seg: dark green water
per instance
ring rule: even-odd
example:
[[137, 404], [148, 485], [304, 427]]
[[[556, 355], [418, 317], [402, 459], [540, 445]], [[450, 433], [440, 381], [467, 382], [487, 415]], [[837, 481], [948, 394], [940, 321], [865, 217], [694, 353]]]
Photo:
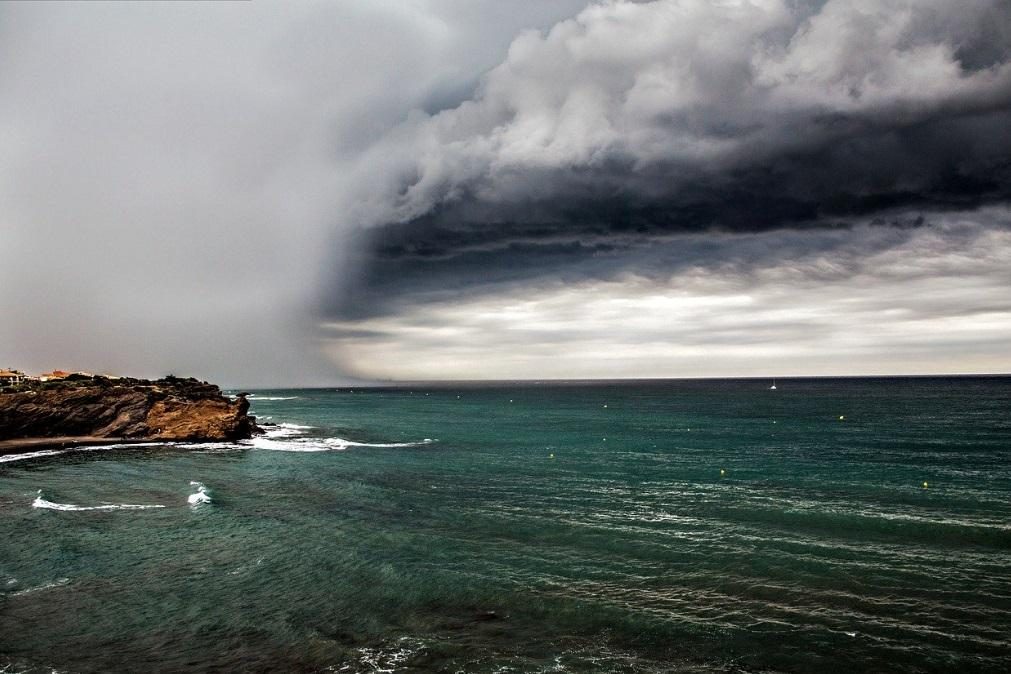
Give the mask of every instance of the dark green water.
[[[394, 390], [260, 392], [253, 410], [276, 421], [304, 425], [303, 434], [260, 440], [257, 447], [116, 449], [78, 452], [0, 463], [0, 672], [299, 671], [629, 672], [680, 671], [1009, 671], [1011, 651], [1011, 378], [780, 380], [778, 392], [757, 381], [664, 382], [612, 385], [481, 387], [470, 385]], [[206, 484], [212, 503], [190, 506], [191, 480]], [[162, 508], [62, 510], [120, 504], [166, 506]]]

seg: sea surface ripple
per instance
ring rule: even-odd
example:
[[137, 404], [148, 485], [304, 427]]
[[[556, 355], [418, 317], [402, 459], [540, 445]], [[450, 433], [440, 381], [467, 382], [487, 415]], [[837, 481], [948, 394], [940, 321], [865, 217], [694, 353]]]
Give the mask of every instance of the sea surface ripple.
[[780, 379], [776, 392], [756, 380], [491, 385], [465, 384], [369, 389], [256, 391], [252, 411], [272, 423], [267, 436], [233, 445], [162, 445], [26, 455], [0, 464], [0, 672], [300, 671], [609, 672], [1010, 671], [1011, 656], [1011, 378]]

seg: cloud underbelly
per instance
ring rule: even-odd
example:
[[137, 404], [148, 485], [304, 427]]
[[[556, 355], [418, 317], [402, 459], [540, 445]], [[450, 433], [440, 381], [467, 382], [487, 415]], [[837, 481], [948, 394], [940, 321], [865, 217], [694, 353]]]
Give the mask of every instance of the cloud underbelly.
[[[515, 39], [504, 62], [486, 74], [474, 98], [437, 114], [416, 114], [368, 150], [356, 178], [365, 196], [347, 217], [358, 225], [351, 262], [324, 291], [321, 323], [353, 337], [328, 335], [328, 352], [352, 371], [389, 376], [419, 374], [417, 361], [470, 363], [471, 372], [561, 370], [568, 376], [591, 364], [600, 377], [654, 372], [660, 363], [687, 362], [699, 354], [686, 330], [713, 335], [698, 346], [721, 347], [722, 363], [738, 363], [736, 353], [760, 353], [770, 358], [806, 333], [839, 354], [854, 353], [847, 327], [866, 330], [897, 314], [843, 311], [884, 294], [915, 308], [925, 287], [898, 267], [883, 275], [869, 261], [884, 250], [906, 251], [912, 240], [934, 246], [920, 253], [955, 264], [969, 255], [962, 223], [981, 241], [1005, 230], [1011, 181], [1011, 61], [1003, 28], [1011, 23], [1007, 3], [888, 0], [880, 3], [705, 2], [698, 0], [597, 3], [545, 33], [527, 31]], [[699, 306], [751, 298], [724, 311], [742, 318], [737, 328], [722, 330], [702, 314], [677, 310], [685, 279], [704, 280], [690, 295]], [[820, 264], [797, 272], [795, 292], [777, 294], [762, 280], [816, 257]], [[994, 273], [968, 265], [960, 271], [993, 292]], [[814, 306], [831, 306], [845, 321], [828, 320]], [[723, 290], [751, 283], [755, 290], [728, 296]], [[879, 341], [899, 347], [901, 340], [882, 334]], [[487, 316], [480, 327], [465, 317]], [[934, 318], [952, 317], [936, 306]], [[489, 365], [495, 352], [503, 367]]]

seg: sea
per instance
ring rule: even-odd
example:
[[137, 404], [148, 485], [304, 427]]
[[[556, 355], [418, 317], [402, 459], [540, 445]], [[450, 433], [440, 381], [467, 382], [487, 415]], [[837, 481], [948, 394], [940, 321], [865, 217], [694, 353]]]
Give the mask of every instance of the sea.
[[0, 672], [1011, 672], [1011, 377], [777, 379], [693, 380], [417, 384], [391, 387], [253, 391], [252, 410], [270, 429], [266, 436], [232, 445], [162, 445], [96, 448], [0, 457]]

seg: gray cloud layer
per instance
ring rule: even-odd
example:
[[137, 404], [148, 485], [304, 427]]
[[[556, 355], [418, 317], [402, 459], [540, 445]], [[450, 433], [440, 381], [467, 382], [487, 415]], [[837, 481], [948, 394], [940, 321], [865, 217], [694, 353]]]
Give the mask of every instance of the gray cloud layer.
[[352, 214], [360, 228], [354, 277], [343, 273], [325, 297], [332, 356], [352, 371], [386, 377], [579, 377], [994, 371], [1010, 369], [1011, 316], [1004, 295], [1011, 178], [1011, 4], [982, 0], [964, 3], [933, 1], [826, 2], [661, 0], [598, 3], [547, 31], [518, 35], [503, 62], [485, 76], [475, 98], [434, 115], [415, 115], [371, 147], [356, 179], [371, 187]]
[[398, 312], [326, 326], [333, 332], [332, 354], [363, 375], [392, 378], [545, 378], [649, 376], [782, 376], [790, 374], [911, 374], [929, 372], [988, 372], [1007, 371], [1011, 305], [1006, 289], [1011, 286], [1011, 228], [990, 226], [1011, 221], [1011, 214], [1004, 206], [965, 217], [946, 215], [924, 228], [859, 226], [849, 229], [804, 231], [787, 229], [746, 235], [675, 234], [661, 248], [666, 255], [676, 248], [682, 258], [668, 266], [665, 276], [645, 276], [632, 268], [604, 279], [586, 274], [567, 279], [555, 277], [496, 285], [496, 293], [479, 295], [444, 290]]
[[[1007, 201], [1011, 187], [1011, 33], [1011, 5], [993, 0], [962, 3], [899, 0], [798, 4], [772, 0], [718, 3], [689, 0], [660, 0], [649, 3], [612, 2], [596, 5], [544, 33], [526, 32], [513, 42], [506, 60], [484, 78], [478, 97], [434, 116], [417, 115], [373, 146], [362, 178], [371, 188], [354, 216], [372, 230], [363, 236], [362, 276], [349, 285], [342, 276], [330, 309], [338, 316], [355, 317], [396, 310], [416, 294], [456, 284], [473, 287], [493, 280], [564, 273], [572, 264], [603, 272], [645, 263], [635, 249], [652, 247], [658, 234], [709, 230], [755, 232], [785, 227], [818, 228], [844, 225], [857, 216], [884, 222], [912, 209], [965, 210]], [[609, 262], [586, 266], [587, 259], [604, 257]]]

